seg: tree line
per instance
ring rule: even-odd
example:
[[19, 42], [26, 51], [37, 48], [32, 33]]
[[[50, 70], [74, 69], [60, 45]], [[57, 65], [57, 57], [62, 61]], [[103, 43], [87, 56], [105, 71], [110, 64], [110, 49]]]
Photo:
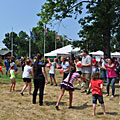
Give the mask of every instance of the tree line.
[[31, 39], [31, 52], [32, 58], [37, 53], [39, 52], [43, 54], [44, 52], [44, 37], [45, 37], [45, 42], [46, 46], [45, 44], [46, 53], [47, 53], [55, 49], [55, 39], [56, 39], [56, 48], [61, 48], [63, 46], [63, 42], [64, 42], [64, 46], [65, 45], [71, 44], [69, 43], [71, 42], [63, 41], [63, 37], [62, 36], [58, 36], [60, 37], [60, 40], [59, 40], [54, 37], [56, 37], [56, 31], [53, 31], [48, 28], [47, 29], [47, 34], [49, 35], [45, 36], [44, 35], [44, 32], [45, 30], [43, 22], [39, 21], [37, 25], [37, 27], [33, 27], [32, 29], [32, 33], [34, 37], [33, 39], [33, 37], [28, 35], [25, 31], [20, 31], [18, 34], [14, 32], [8, 33], [5, 34], [5, 38], [4, 38], [3, 42], [7, 48], [7, 49], [11, 50], [11, 41], [13, 38], [13, 43], [14, 55], [17, 56], [28, 56], [29, 52], [29, 39]]
[[[74, 41], [73, 44], [74, 47], [79, 47], [82, 49], [86, 49], [89, 51], [93, 51], [102, 50], [109, 57], [110, 57], [110, 53], [116, 51], [120, 51], [120, 4], [120, 0], [69, 0], [46, 0], [46, 2], [42, 7], [40, 12], [36, 15], [40, 17], [41, 21], [38, 22], [38, 26], [37, 27], [33, 27], [32, 31], [37, 39], [33, 40], [32, 41], [32, 55], [38, 51], [43, 52], [44, 29], [43, 24], [51, 24], [52, 26], [53, 21], [58, 21], [62, 22], [63, 19], [68, 18], [75, 17], [75, 19], [84, 11], [84, 7], [86, 9], [86, 13], [85, 17], [80, 18], [79, 21], [78, 21], [82, 28], [79, 32], [78, 34], [80, 38], [80, 40], [78, 41]], [[18, 35], [14, 32], [14, 52], [19, 55], [27, 55], [28, 53], [28, 42], [30, 38], [24, 31], [20, 31]], [[55, 39], [55, 31], [52, 31], [48, 29], [48, 36], [46, 39], [46, 52], [48, 52], [55, 49], [54, 41]], [[10, 49], [11, 43], [11, 39], [12, 33], [7, 33], [6, 35], [5, 33], [5, 38], [3, 42], [8, 49]], [[63, 39], [61, 35], [61, 41], [57, 41], [57, 48], [62, 47], [62, 41]], [[70, 43], [65, 42], [65, 45]]]

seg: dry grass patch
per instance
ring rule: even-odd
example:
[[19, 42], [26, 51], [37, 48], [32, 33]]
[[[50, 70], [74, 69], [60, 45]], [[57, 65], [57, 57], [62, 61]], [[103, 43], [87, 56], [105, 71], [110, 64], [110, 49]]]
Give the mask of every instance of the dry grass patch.
[[[38, 97], [40, 96], [37, 96], [37, 104], [33, 105], [32, 102], [32, 96], [29, 96], [28, 93], [28, 88], [22, 97], [20, 94], [20, 91], [22, 88], [24, 84], [22, 81], [22, 79], [20, 77], [21, 72], [20, 72], [18, 77], [18, 81], [16, 85], [16, 92], [10, 93], [9, 90], [10, 83], [8, 78], [4, 77], [0, 78], [0, 120], [69, 120], [67, 119], [74, 120], [100, 120], [120, 120], [120, 106], [118, 106], [118, 97], [120, 90], [119, 92], [118, 84], [116, 84], [116, 97], [111, 99], [111, 97], [104, 97], [105, 104], [106, 108], [107, 115], [105, 117], [102, 113], [101, 107], [98, 103], [97, 108], [97, 116], [95, 117], [92, 116], [92, 98], [91, 94], [89, 95], [82, 94], [80, 89], [75, 90], [73, 100], [73, 109], [68, 109], [68, 105], [69, 99], [68, 101], [69, 95], [66, 91], [60, 104], [60, 110], [58, 111], [56, 111], [55, 106], [57, 100], [60, 92], [60, 88], [58, 85], [57, 87], [48, 85], [45, 88], [44, 102], [44, 106], [39, 106], [38, 101]], [[57, 74], [56, 76], [58, 84], [59, 85], [62, 80], [62, 76], [57, 70]], [[106, 92], [105, 86], [104, 86], [104, 92]]]

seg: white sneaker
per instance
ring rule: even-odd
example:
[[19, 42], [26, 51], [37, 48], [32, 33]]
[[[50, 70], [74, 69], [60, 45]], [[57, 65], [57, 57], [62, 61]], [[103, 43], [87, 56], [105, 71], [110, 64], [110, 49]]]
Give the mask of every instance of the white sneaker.
[[81, 84], [81, 87], [85, 86], [84, 85], [83, 81]]
[[79, 82], [76, 86], [77, 87], [81, 86], [80, 85]]

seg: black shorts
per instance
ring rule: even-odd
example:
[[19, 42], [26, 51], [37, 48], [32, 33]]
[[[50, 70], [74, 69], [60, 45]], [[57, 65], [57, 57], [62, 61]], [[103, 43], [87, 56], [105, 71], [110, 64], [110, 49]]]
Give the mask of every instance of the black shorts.
[[103, 97], [102, 95], [95, 94], [92, 96], [93, 102], [93, 104], [97, 104], [97, 98], [100, 104], [104, 104]]
[[26, 82], [31, 82], [31, 78], [23, 78], [23, 81]]

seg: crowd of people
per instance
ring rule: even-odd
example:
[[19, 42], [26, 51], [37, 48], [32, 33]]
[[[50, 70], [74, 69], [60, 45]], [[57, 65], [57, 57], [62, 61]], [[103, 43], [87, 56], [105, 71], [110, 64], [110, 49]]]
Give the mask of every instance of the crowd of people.
[[[38, 53], [33, 62], [28, 57], [26, 61], [23, 57], [21, 61], [22, 71], [22, 77], [25, 84], [22, 89], [20, 93], [23, 97], [24, 96], [24, 92], [27, 87], [29, 87], [29, 95], [32, 95], [31, 88], [32, 90], [32, 77], [33, 79], [34, 86], [32, 103], [36, 105], [36, 99], [38, 90], [39, 88], [39, 105], [42, 106], [43, 104], [43, 99], [45, 84], [45, 82], [47, 86], [48, 82], [47, 74], [45, 68], [46, 67], [50, 68], [49, 69], [50, 86], [51, 85], [57, 86], [56, 76], [55, 75], [56, 67], [60, 68], [61, 66], [60, 74], [63, 74], [63, 78], [60, 85], [61, 91], [56, 104], [56, 110], [59, 110], [59, 104], [65, 91], [69, 91], [69, 108], [72, 108], [72, 103], [74, 87], [73, 84], [75, 80], [79, 81], [76, 87], [81, 86], [82, 90], [81, 93], [86, 93], [87, 95], [91, 93], [92, 90], [93, 111], [93, 115], [96, 115], [96, 109], [97, 99], [101, 105], [104, 114], [106, 114], [105, 109], [102, 90], [103, 89], [103, 85], [106, 81], [107, 85], [106, 86], [106, 90], [107, 92], [106, 97], [110, 95], [109, 90], [110, 85], [111, 83], [112, 92], [111, 97], [113, 98], [115, 95], [115, 85], [116, 79], [120, 77], [120, 66], [118, 62], [114, 59], [108, 58], [105, 56], [98, 61], [97, 62], [95, 58], [93, 58], [89, 55], [87, 50], [82, 51], [82, 57], [76, 57], [76, 58], [72, 60], [62, 56], [61, 60], [56, 58], [52, 59], [48, 58], [47, 60], [48, 64], [45, 64], [42, 54]], [[13, 59], [5, 59], [4, 64], [6, 68], [6, 74], [7, 76], [9, 72], [11, 84], [10, 88], [10, 92], [14, 91], [15, 89], [17, 70], [18, 72], [17, 66], [14, 61]], [[0, 68], [2, 74], [2, 69], [0, 66]], [[120, 106], [120, 102], [119, 100], [119, 104]], [[119, 84], [120, 86], [120, 81]]]

